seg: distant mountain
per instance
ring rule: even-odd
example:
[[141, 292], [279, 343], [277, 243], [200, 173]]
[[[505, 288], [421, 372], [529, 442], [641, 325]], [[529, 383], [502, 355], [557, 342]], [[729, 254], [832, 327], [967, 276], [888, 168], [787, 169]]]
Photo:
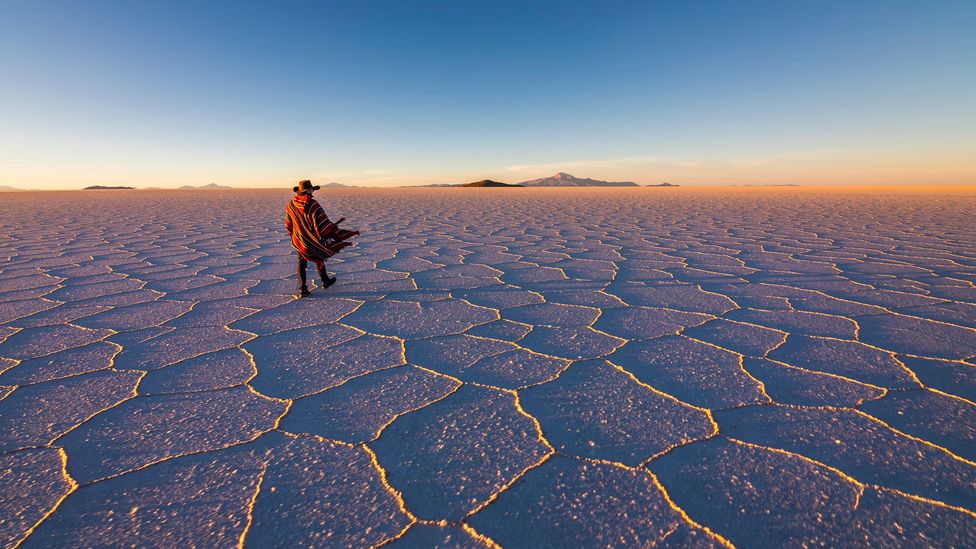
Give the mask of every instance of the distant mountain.
[[21, 189], [10, 186], [4, 185], [0, 185], [0, 192], [13, 191], [22, 191], [25, 189]]
[[352, 186], [343, 184], [336, 182], [332, 182], [325, 184], [321, 185], [322, 188], [350, 188], [354, 186]]
[[601, 187], [616, 186], [622, 186], [635, 187], [640, 186], [636, 183], [632, 182], [613, 182], [603, 181], [586, 178], [579, 178], [566, 173], [560, 172], [551, 177], [543, 178], [521, 182], [518, 185], [528, 187], [580, 187], [597, 186]]
[[524, 185], [518, 184], [509, 184], [486, 179], [479, 181], [463, 184], [450, 184], [446, 183], [405, 186], [402, 187], [412, 188], [423, 187], [428, 188], [432, 187], [437, 188], [445, 188], [450, 187], [454, 188], [465, 187], [521, 187]]
[[666, 182], [658, 184], [650, 184], [644, 186], [651, 187], [678, 187], [679, 185]]
[[479, 181], [473, 182], [460, 185], [462, 187], [521, 187], [524, 185], [516, 184], [510, 184], [487, 179]]
[[229, 189], [232, 187], [221, 185], [214, 183], [209, 184], [195, 187], [196, 186], [186, 185], [179, 187], [179, 189]]
[[83, 190], [131, 190], [135, 187], [127, 186], [112, 186], [94, 185], [83, 188]]

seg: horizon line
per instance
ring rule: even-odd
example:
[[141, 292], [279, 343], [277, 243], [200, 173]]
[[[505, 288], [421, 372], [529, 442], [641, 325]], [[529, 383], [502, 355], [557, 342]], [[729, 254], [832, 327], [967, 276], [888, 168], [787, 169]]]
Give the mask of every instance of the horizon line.
[[[509, 188], [534, 189], [605, 189], [673, 188], [705, 188], [728, 187], [765, 188], [805, 188], [828, 187], [846, 188], [857, 187], [912, 187], [927, 188], [950, 187], [976, 187], [976, 182], [934, 183], [846, 183], [681, 183], [657, 184], [613, 185], [519, 186], [512, 184]], [[216, 191], [239, 190], [276, 190], [292, 192], [290, 186], [245, 186], [221, 185], [214, 187], [198, 186], [194, 187], [188, 186], [171, 187], [155, 186], [141, 187], [117, 185], [105, 185], [100, 188], [81, 187], [59, 188], [19, 188], [5, 185], [0, 187], [0, 193], [51, 192], [96, 191]], [[443, 189], [474, 188], [478, 187], [466, 187], [462, 184], [373, 185], [344, 185], [338, 186], [322, 186], [317, 192], [329, 190], [360, 189]]]

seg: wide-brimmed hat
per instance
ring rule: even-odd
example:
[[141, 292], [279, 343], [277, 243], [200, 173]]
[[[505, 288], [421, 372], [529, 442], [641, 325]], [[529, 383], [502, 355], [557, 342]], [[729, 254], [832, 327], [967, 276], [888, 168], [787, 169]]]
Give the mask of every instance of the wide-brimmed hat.
[[299, 182], [298, 186], [293, 187], [293, 192], [304, 192], [310, 190], [319, 190], [321, 186], [313, 186], [309, 180], [303, 180]]

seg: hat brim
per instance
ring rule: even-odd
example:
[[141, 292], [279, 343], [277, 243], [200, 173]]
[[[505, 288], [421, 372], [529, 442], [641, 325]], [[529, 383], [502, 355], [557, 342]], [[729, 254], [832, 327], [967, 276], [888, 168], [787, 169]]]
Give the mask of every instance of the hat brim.
[[[321, 187], [319, 186], [314, 186], [309, 188], [303, 189], [306, 190], [320, 190]], [[293, 187], [293, 192], [299, 192], [299, 187], [297, 186], [295, 187]]]

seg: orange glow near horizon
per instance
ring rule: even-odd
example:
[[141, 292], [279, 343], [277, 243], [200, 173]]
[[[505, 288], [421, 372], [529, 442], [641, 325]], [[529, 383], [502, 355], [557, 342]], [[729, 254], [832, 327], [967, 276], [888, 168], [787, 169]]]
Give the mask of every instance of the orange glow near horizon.
[[298, 179], [310, 178], [319, 185], [333, 181], [352, 186], [391, 187], [469, 182], [486, 178], [511, 183], [549, 176], [560, 170], [577, 176], [609, 181], [633, 181], [645, 186], [665, 182], [685, 186], [740, 185], [959, 185], [976, 184], [976, 162], [959, 157], [925, 161], [902, 157], [893, 159], [857, 158], [805, 160], [733, 161], [669, 161], [641, 160], [564, 162], [479, 170], [423, 170], [413, 166], [380, 170], [362, 169], [286, 174], [236, 168], [222, 172], [209, 167], [195, 174], [188, 166], [174, 171], [165, 167], [107, 166], [80, 166], [66, 171], [14, 165], [0, 174], [0, 185], [23, 190], [71, 190], [93, 185], [175, 188], [185, 185], [199, 186], [211, 183], [242, 188], [267, 188], [292, 186]]

